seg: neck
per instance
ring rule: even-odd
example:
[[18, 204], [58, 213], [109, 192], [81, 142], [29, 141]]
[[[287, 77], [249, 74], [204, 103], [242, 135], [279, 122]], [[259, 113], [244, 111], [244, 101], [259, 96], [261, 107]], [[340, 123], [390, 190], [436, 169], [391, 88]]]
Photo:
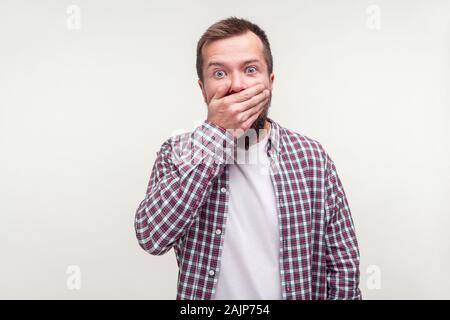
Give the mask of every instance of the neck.
[[[245, 146], [245, 150], [248, 150], [249, 146], [250, 146], [250, 141], [254, 141], [251, 144], [252, 145], [259, 143], [262, 140], [269, 134], [270, 128], [270, 123], [266, 120], [265, 119], [264, 128], [255, 130], [256, 140], [253, 134], [252, 138], [248, 136], [245, 134], [238, 138], [238, 145], [243, 145]], [[260, 130], [261, 130], [261, 134], [260, 135]], [[255, 139], [255, 141], [252, 140]]]

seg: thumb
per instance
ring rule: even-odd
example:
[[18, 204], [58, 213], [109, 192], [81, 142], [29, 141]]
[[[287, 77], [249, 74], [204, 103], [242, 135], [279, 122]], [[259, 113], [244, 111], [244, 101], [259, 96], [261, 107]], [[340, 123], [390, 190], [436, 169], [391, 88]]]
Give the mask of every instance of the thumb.
[[226, 81], [223, 85], [218, 88], [213, 97], [213, 99], [219, 99], [225, 96], [226, 94], [229, 90], [231, 84], [231, 80], [226, 80]]

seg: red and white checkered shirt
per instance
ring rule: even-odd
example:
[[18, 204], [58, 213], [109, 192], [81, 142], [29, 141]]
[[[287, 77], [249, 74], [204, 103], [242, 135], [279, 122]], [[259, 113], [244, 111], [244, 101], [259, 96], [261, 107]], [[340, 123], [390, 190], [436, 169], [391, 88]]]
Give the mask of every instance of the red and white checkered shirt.
[[[344, 190], [333, 161], [319, 142], [283, 127], [268, 117], [271, 126], [266, 151], [271, 160], [270, 173], [276, 196], [280, 236], [279, 246], [280, 250], [279, 261], [283, 299], [361, 299], [358, 243], [351, 214]], [[135, 231], [140, 246], [151, 255], [161, 255], [174, 248], [179, 269], [176, 299], [209, 300], [214, 293], [220, 266], [228, 207], [229, 191], [229, 164], [233, 163], [236, 140], [230, 132], [207, 120], [191, 132], [174, 136], [165, 141], [158, 152], [151, 174], [145, 198], [138, 207], [135, 218]]]

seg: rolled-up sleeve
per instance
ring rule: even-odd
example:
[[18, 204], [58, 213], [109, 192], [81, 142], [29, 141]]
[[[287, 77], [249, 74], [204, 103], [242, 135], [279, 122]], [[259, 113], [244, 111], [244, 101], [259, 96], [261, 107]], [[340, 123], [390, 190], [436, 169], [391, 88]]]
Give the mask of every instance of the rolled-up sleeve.
[[208, 121], [205, 122], [188, 135], [182, 135], [184, 141], [178, 141], [172, 138], [163, 143], [158, 153], [153, 166], [145, 197], [138, 206], [135, 216], [134, 225], [137, 239], [141, 247], [147, 252], [154, 255], [161, 255], [168, 251], [185, 233], [198, 217], [198, 210], [205, 202], [211, 190], [211, 183], [213, 179], [220, 175], [230, 155], [226, 150], [232, 150], [234, 143], [234, 139], [231, 133], [220, 127]]

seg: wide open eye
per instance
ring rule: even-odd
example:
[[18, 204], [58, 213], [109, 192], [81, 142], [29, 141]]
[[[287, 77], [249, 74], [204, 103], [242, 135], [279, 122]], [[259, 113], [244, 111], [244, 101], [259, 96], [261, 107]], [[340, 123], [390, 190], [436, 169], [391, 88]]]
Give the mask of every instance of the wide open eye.
[[225, 72], [222, 70], [218, 70], [214, 72], [214, 76], [217, 78], [223, 78], [225, 76]]
[[256, 67], [252, 66], [248, 67], [247, 66], [246, 71], [249, 73], [255, 73], [257, 71]]

